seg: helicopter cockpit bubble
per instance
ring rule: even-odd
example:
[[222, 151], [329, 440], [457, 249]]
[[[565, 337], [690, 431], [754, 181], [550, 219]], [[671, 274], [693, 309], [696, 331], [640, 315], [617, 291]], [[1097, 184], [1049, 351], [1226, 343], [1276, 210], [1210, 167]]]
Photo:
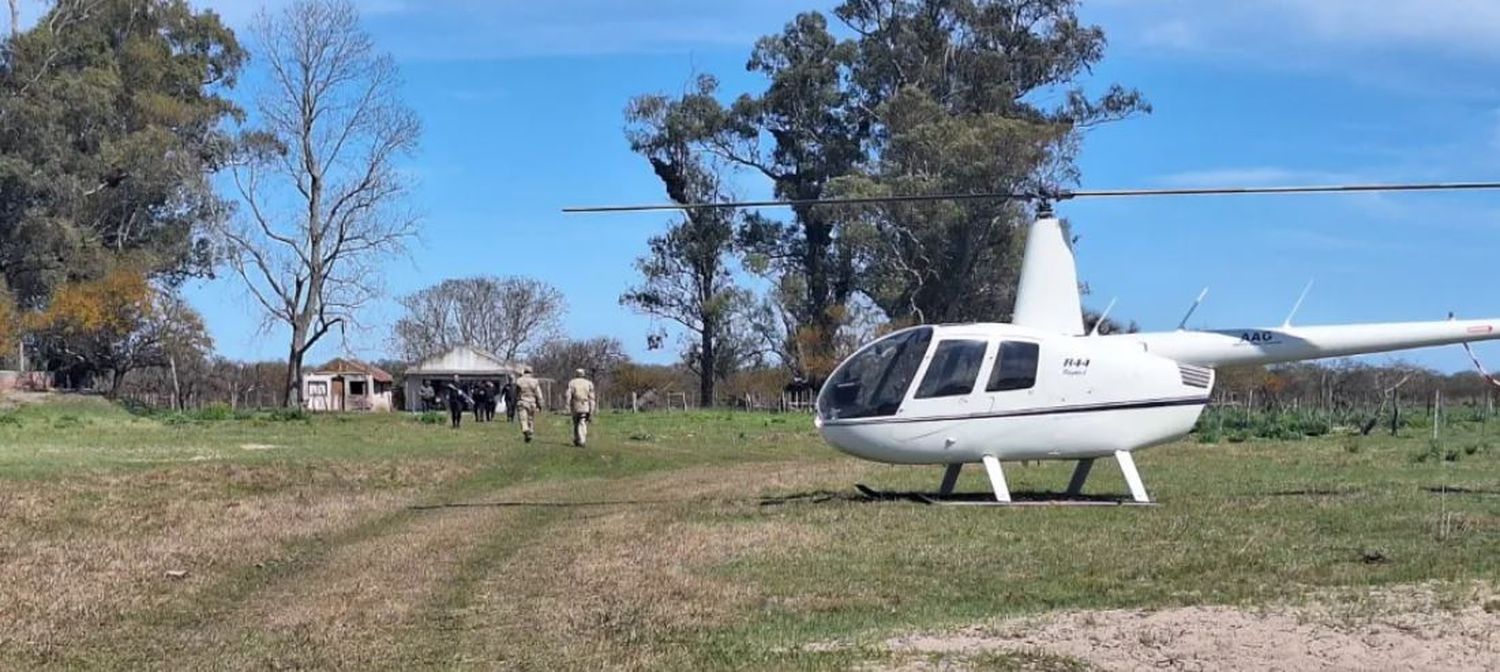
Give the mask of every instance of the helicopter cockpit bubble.
[[823, 421], [895, 416], [914, 380], [932, 339], [933, 329], [925, 326], [899, 331], [874, 342], [846, 360], [828, 380], [818, 398], [817, 407], [819, 418]]

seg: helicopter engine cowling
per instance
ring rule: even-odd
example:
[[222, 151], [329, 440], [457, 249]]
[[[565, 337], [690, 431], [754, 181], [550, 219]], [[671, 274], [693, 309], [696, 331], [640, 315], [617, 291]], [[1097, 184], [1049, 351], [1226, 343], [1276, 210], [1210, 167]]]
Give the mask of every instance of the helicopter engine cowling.
[[1079, 459], [1106, 456], [1168, 442], [1189, 433], [1209, 399], [1215, 372], [1148, 353], [1140, 345], [1111, 339], [1064, 336], [1003, 324], [921, 326], [894, 333], [861, 349], [838, 367], [819, 393], [817, 425], [824, 438], [841, 451], [869, 460], [900, 464], [949, 464], [977, 462], [989, 454], [1002, 460]]

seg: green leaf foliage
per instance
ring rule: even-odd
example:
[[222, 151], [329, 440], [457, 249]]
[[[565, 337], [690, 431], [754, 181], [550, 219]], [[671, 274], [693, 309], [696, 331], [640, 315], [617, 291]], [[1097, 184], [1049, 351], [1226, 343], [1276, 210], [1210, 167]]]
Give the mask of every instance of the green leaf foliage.
[[220, 124], [242, 113], [226, 96], [246, 56], [232, 33], [213, 12], [197, 12], [184, 0], [58, 0], [35, 27], [7, 41], [0, 53], [0, 269], [22, 306], [37, 307], [64, 281], [96, 278], [114, 257], [127, 256], [168, 281], [210, 272], [212, 259], [202, 226], [226, 210], [208, 180], [228, 160], [232, 144]]

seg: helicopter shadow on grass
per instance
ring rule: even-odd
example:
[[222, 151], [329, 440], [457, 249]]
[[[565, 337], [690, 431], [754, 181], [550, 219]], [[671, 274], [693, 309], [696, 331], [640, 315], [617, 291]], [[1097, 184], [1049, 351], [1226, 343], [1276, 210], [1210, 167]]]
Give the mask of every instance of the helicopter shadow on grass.
[[554, 500], [450, 502], [409, 506], [410, 511], [425, 512], [459, 509], [565, 509], [578, 510], [667, 506], [690, 504], [748, 505], [764, 508], [801, 505], [909, 503], [927, 505], [976, 506], [1151, 506], [1155, 503], [1140, 504], [1125, 496], [1103, 495], [1072, 495], [1050, 492], [1012, 492], [1012, 503], [997, 503], [992, 493], [956, 493], [948, 495], [918, 492], [877, 491], [859, 484], [854, 491], [817, 490], [776, 495], [767, 495], [749, 499], [717, 498], [652, 499], [628, 498], [605, 500]]
[[941, 494], [930, 492], [876, 490], [861, 484], [852, 492], [839, 492], [820, 490], [760, 498], [761, 507], [803, 504], [873, 504], [906, 503], [926, 505], [1016, 507], [1057, 506], [1151, 506], [1155, 503], [1136, 503], [1127, 495], [1075, 495], [1046, 491], [1013, 492], [1011, 503], [997, 502], [993, 493], [985, 492]]

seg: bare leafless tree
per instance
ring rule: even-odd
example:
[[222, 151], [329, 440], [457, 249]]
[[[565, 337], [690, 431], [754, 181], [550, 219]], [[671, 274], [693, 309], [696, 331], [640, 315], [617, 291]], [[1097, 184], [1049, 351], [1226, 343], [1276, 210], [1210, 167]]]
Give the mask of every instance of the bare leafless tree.
[[300, 406], [303, 359], [309, 349], [336, 327], [343, 333], [356, 322], [359, 311], [381, 291], [380, 260], [403, 252], [417, 221], [402, 205], [407, 188], [396, 162], [416, 148], [421, 129], [415, 114], [398, 99], [398, 73], [391, 56], [379, 53], [359, 22], [356, 10], [348, 0], [298, 0], [274, 16], [262, 10], [254, 25], [269, 81], [256, 102], [261, 127], [243, 134], [244, 158], [232, 172], [241, 202], [241, 216], [227, 219], [220, 227], [231, 264], [264, 310], [268, 325], [284, 325], [290, 329], [285, 405]]
[[410, 361], [417, 361], [461, 345], [477, 347], [510, 361], [524, 355], [531, 355], [538, 346], [557, 337], [561, 331], [561, 320], [567, 309], [561, 293], [550, 285], [535, 279], [516, 277], [475, 277], [449, 280], [399, 299], [406, 312], [396, 325], [393, 336], [395, 349]]

